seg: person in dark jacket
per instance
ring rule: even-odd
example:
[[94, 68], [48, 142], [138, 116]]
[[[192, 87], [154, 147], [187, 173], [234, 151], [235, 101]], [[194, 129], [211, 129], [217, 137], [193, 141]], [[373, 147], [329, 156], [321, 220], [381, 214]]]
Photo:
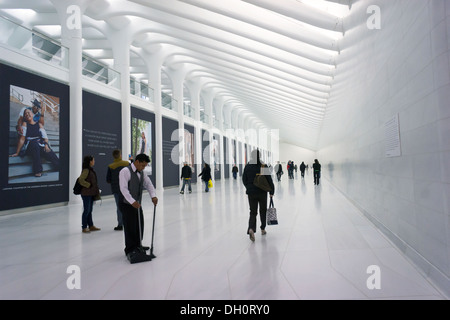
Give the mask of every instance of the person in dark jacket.
[[280, 181], [281, 181], [281, 176], [283, 175], [283, 171], [281, 163], [278, 160], [277, 166], [276, 164], [277, 169], [276, 167], [276, 172], [277, 180]]
[[267, 203], [267, 192], [255, 186], [253, 182], [257, 174], [260, 174], [265, 176], [271, 188], [270, 197], [272, 198], [275, 192], [275, 188], [273, 182], [270, 171], [266, 165], [261, 162], [260, 158], [259, 149], [254, 149], [251, 154], [251, 161], [245, 166], [242, 177], [243, 183], [246, 189], [246, 193], [248, 197], [250, 212], [249, 222], [247, 232], [251, 241], [255, 241], [256, 219], [258, 212], [258, 206], [259, 204], [259, 209], [261, 225], [260, 227], [262, 235], [265, 235]]
[[306, 168], [306, 166], [303, 161], [300, 166], [301, 176], [303, 179], [304, 177], [305, 172]]
[[192, 170], [190, 166], [185, 162], [181, 173], [181, 178], [183, 181], [182, 190], [181, 188], [180, 194], [184, 194], [185, 185], [188, 184], [188, 187], [189, 193], [192, 193], [191, 182], [192, 174]]
[[237, 175], [239, 171], [237, 166], [235, 165], [237, 164], [235, 164], [232, 169], [233, 178], [236, 180], [237, 179]]
[[199, 178], [201, 175], [201, 180], [203, 180], [205, 184], [205, 192], [209, 192], [209, 190], [208, 183], [210, 179], [211, 181], [211, 169], [209, 165], [210, 164], [205, 163], [201, 173], [199, 174]]
[[95, 164], [95, 160], [93, 156], [88, 155], [84, 157], [82, 166], [82, 170], [81, 174], [78, 179], [83, 188], [81, 190], [81, 197], [83, 201], [82, 228], [82, 233], [89, 233], [92, 231], [99, 231], [100, 229], [95, 226], [93, 222], [92, 216], [93, 208], [94, 201], [100, 200], [100, 191], [98, 185], [96, 172], [94, 171], [93, 167]]
[[313, 167], [314, 179], [314, 183], [315, 185], [319, 185], [319, 182], [321, 174], [321, 165], [317, 159], [315, 159], [314, 162]]
[[116, 205], [116, 210], [118, 225], [113, 230], [119, 231], [123, 230], [123, 217], [119, 207], [120, 196], [121, 192], [120, 193], [119, 178], [119, 173], [121, 169], [128, 166], [129, 162], [122, 159], [122, 155], [121, 150], [115, 149], [112, 153], [114, 160], [111, 164], [108, 165], [106, 178], [106, 182], [111, 185], [111, 191], [114, 196]]

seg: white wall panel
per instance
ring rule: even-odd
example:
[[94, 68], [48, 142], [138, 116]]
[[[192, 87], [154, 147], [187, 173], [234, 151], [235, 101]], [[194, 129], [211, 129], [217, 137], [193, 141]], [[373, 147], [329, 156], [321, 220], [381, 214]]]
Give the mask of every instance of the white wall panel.
[[[381, 10], [381, 30], [370, 30], [367, 26], [367, 9], [372, 1], [354, 1], [350, 15], [344, 22], [346, 33], [340, 45], [342, 49], [321, 135], [317, 155], [326, 169], [332, 163], [333, 172], [324, 170], [323, 175], [341, 190], [413, 260], [437, 283], [446, 291], [450, 293], [450, 209], [450, 68], [450, 40], [450, 2], [442, 0], [433, 1], [411, 0], [384, 0], [377, 3]], [[401, 148], [401, 157], [385, 158], [384, 123], [397, 114], [399, 115]]]

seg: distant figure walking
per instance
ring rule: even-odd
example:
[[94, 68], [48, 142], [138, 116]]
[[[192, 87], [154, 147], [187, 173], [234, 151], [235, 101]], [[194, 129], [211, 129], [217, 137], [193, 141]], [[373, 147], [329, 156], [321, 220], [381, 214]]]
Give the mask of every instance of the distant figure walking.
[[303, 161], [300, 166], [301, 176], [303, 179], [304, 177], [306, 166]]
[[319, 182], [321, 174], [321, 165], [317, 159], [315, 159], [314, 162], [313, 166], [314, 178], [314, 183], [315, 185], [319, 185]]
[[237, 166], [235, 165], [237, 164], [235, 164], [232, 169], [233, 177], [236, 181], [237, 177], [237, 175], [239, 171]]

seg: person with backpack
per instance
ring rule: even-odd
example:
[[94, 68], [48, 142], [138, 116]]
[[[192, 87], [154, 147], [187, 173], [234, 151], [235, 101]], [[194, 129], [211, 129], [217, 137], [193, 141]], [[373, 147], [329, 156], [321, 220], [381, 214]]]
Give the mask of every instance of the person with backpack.
[[82, 233], [89, 233], [93, 231], [97, 231], [102, 230], [94, 225], [92, 215], [94, 202], [101, 199], [100, 195], [100, 191], [98, 185], [97, 177], [96, 173], [93, 168], [95, 164], [95, 158], [90, 155], [84, 157], [82, 165], [82, 171], [78, 179], [78, 180], [82, 187], [81, 192], [81, 197], [83, 202], [82, 225]]

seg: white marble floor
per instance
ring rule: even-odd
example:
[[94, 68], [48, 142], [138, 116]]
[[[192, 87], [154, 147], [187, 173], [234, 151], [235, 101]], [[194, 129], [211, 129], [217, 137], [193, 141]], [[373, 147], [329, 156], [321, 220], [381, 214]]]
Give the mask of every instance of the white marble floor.
[[[169, 300], [320, 300], [349, 299], [363, 300], [386, 299], [447, 299], [348, 201], [324, 179], [319, 187], [313, 186], [312, 177], [307, 175], [304, 181], [299, 177], [289, 181], [285, 175], [282, 182], [276, 184], [275, 204], [279, 217], [279, 225], [267, 227], [267, 235], [256, 234], [256, 242], [251, 242], [246, 234], [248, 219], [248, 203], [242, 183], [231, 179], [217, 182], [209, 193], [204, 193], [200, 184], [194, 185], [192, 194], [180, 195], [177, 188], [168, 189], [158, 194], [160, 201], [156, 213], [154, 243], [154, 254], [158, 257], [149, 262], [130, 265], [125, 256], [123, 233], [112, 230], [116, 226], [115, 205], [112, 198], [94, 206], [94, 223], [103, 230], [89, 234], [81, 234], [81, 204], [10, 215], [0, 217], [0, 299], [146, 299]], [[153, 215], [153, 207], [147, 193], [143, 204], [145, 215], [144, 245], [150, 245]], [[368, 271], [369, 266], [378, 266], [374, 271]], [[80, 268], [75, 273], [70, 266]], [[80, 288], [68, 288], [80, 283]]]

